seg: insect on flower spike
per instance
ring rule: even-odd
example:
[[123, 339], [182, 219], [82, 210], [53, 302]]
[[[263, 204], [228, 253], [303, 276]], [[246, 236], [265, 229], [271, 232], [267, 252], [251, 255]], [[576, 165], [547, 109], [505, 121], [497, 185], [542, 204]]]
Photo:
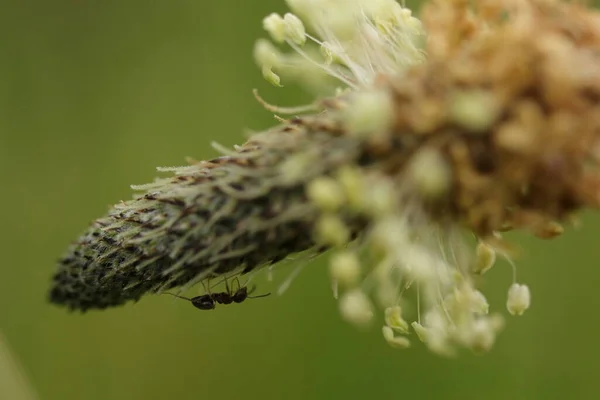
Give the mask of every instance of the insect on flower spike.
[[233, 303], [241, 303], [248, 299], [260, 298], [269, 296], [270, 293], [252, 296], [251, 295], [255, 287], [248, 290], [246, 286], [240, 286], [236, 277], [234, 281], [238, 282], [238, 288], [236, 289], [231, 288], [227, 285], [227, 281], [225, 279], [226, 291], [222, 292], [208, 292], [207, 294], [196, 296], [191, 298], [167, 292], [163, 293], [188, 301], [195, 307], [202, 310], [212, 310], [216, 308], [216, 303], [225, 305]]

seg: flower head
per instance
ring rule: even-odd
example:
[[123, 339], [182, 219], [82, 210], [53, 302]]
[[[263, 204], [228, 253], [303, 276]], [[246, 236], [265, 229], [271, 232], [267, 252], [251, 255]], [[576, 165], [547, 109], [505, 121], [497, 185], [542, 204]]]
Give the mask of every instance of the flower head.
[[[289, 109], [265, 105], [276, 113], [303, 113], [259, 134], [218, 158], [168, 170], [176, 175], [138, 188], [144, 194], [115, 206], [107, 216], [96, 221], [60, 262], [50, 300], [76, 309], [103, 308], [139, 299], [142, 295], [250, 273], [275, 264], [294, 252], [330, 250], [330, 276], [343, 320], [364, 328], [380, 320], [385, 341], [394, 348], [408, 348], [414, 336], [438, 354], [451, 355], [462, 346], [478, 352], [490, 350], [505, 323], [497, 304], [489, 303], [477, 284], [500, 257], [512, 268], [506, 305], [510, 314], [521, 315], [531, 304], [530, 288], [518, 282], [511, 246], [502, 239], [501, 231], [523, 228], [544, 239], [558, 236], [574, 211], [600, 207], [600, 15], [582, 6], [557, 0], [487, 0], [475, 4], [462, 0], [432, 0], [426, 5], [421, 22], [394, 0], [287, 0], [293, 13], [268, 15], [262, 23], [274, 42], [292, 47], [291, 55], [263, 38], [256, 43], [255, 58], [268, 82], [280, 86], [284, 72], [320, 85], [322, 76], [334, 77], [344, 89], [307, 107]], [[476, 237], [477, 248], [470, 246], [465, 236]]]
[[[597, 61], [586, 60], [584, 68], [564, 65], [566, 54], [583, 61], [589, 54], [585, 37], [594, 38], [596, 46], [600, 45], [600, 34], [594, 13], [557, 1], [487, 1], [476, 7], [459, 0], [429, 2], [424, 15], [425, 26], [395, 1], [382, 1], [288, 0], [288, 5], [305, 23], [307, 41], [320, 46], [325, 60], [304, 55], [300, 41], [282, 33], [285, 18], [267, 17], [265, 26], [275, 42], [287, 42], [295, 51], [352, 89], [329, 101], [324, 119], [356, 140], [371, 161], [352, 168], [346, 165], [308, 183], [309, 197], [321, 213], [316, 225], [316, 242], [331, 247], [345, 247], [353, 230], [341, 227], [361, 221], [357, 241], [362, 252], [340, 249], [331, 257], [333, 288], [351, 293], [350, 299], [362, 299], [356, 315], [365, 315], [366, 296], [373, 297], [385, 311], [384, 337], [393, 347], [405, 347], [408, 335], [399, 342], [396, 334], [409, 335], [408, 325], [434, 351], [450, 355], [457, 345], [480, 351], [490, 349], [503, 324], [499, 313], [487, 314], [490, 307], [483, 293], [476, 289], [476, 277], [493, 267], [498, 254], [507, 260], [517, 278], [509, 246], [501, 239], [500, 231], [512, 228], [528, 228], [540, 237], [551, 238], [563, 232], [559, 221], [578, 204], [598, 205], [598, 198], [585, 200], [589, 188], [598, 188], [570, 149], [590, 141], [597, 142], [597, 121], [566, 141], [561, 129], [573, 131], [586, 126], [577, 120], [597, 107], [597, 100], [585, 101], [570, 89], [571, 100], [582, 107], [577, 111], [567, 106], [566, 88], [575, 85], [599, 93]], [[508, 291], [507, 308], [512, 315], [520, 315], [530, 306], [529, 288], [514, 282]], [[478, 238], [476, 252], [464, 243], [464, 227]], [[414, 320], [409, 324], [400, 314], [400, 303], [407, 312]], [[342, 295], [346, 319], [352, 304]], [[545, 72], [540, 76], [531, 75], [532, 65]], [[316, 188], [329, 195], [317, 199]], [[582, 149], [589, 157], [597, 159], [597, 154]], [[552, 118], [558, 118], [564, 126], [555, 125]], [[573, 190], [573, 182], [578, 182], [581, 188]], [[570, 197], [571, 205], [559, 202]], [[426, 31], [428, 43], [422, 47]]]

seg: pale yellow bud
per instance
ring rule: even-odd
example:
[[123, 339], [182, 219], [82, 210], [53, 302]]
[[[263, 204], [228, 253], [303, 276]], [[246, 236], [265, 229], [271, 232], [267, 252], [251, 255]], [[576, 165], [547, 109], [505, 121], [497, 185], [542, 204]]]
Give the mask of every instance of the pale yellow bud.
[[482, 132], [488, 129], [494, 122], [498, 115], [498, 106], [492, 93], [485, 91], [471, 90], [473, 91], [463, 91], [455, 93], [451, 100], [450, 109], [450, 115], [455, 122], [467, 129], [474, 132]]
[[306, 34], [304, 25], [298, 17], [291, 13], [287, 13], [284, 15], [285, 31], [285, 37], [292, 42], [299, 45], [303, 45], [306, 41]]
[[275, 42], [280, 43], [284, 42], [286, 38], [286, 24], [283, 19], [278, 13], [272, 13], [263, 19], [263, 28], [268, 32], [271, 37]]
[[450, 165], [441, 154], [436, 149], [426, 148], [417, 153], [410, 162], [408, 173], [408, 177], [415, 186], [420, 195], [429, 199], [435, 199], [445, 194], [450, 188], [452, 180], [452, 171]]
[[396, 332], [404, 334], [409, 334], [409, 326], [407, 322], [402, 318], [402, 310], [400, 306], [392, 306], [394, 307], [389, 307], [385, 309], [385, 319], [386, 325], [392, 329]]
[[365, 185], [364, 178], [362, 173], [359, 169], [350, 167], [344, 167], [339, 170], [337, 174], [337, 178], [344, 190], [350, 206], [353, 210], [359, 211], [363, 209], [365, 193], [364, 195]]
[[272, 67], [279, 66], [283, 57], [279, 50], [269, 41], [265, 39], [260, 39], [255, 42], [254, 53], [253, 51], [255, 62], [261, 67], [266, 66], [270, 68]]
[[374, 315], [372, 303], [368, 297], [360, 290], [353, 290], [342, 295], [339, 301], [340, 311], [343, 318], [347, 321], [358, 326], [365, 326], [371, 323]]
[[332, 255], [330, 263], [330, 272], [332, 279], [340, 284], [344, 287], [352, 287], [357, 285], [360, 281], [362, 273], [360, 262], [357, 255], [355, 253], [348, 251], [343, 251]]
[[336, 211], [344, 204], [345, 200], [343, 189], [337, 181], [328, 177], [319, 177], [310, 182], [307, 188], [307, 195], [310, 200], [320, 208], [325, 211]]
[[530, 306], [531, 302], [531, 298], [530, 291], [527, 285], [514, 283], [510, 287], [508, 292], [507, 303], [507, 308], [509, 312], [513, 315], [522, 315]]
[[376, 217], [386, 217], [393, 211], [394, 211], [397, 199], [393, 184], [387, 179], [380, 178], [374, 181], [367, 192], [364, 194], [365, 208], [368, 213]]
[[474, 313], [479, 314], [488, 314], [489, 310], [489, 305], [486, 298], [481, 291], [476, 290], [472, 292], [471, 299], [471, 309]]
[[396, 336], [393, 329], [388, 326], [383, 326], [382, 331], [384, 338], [389, 345], [394, 348], [401, 349], [405, 349], [410, 347], [410, 343], [409, 339], [403, 336]]
[[371, 91], [356, 92], [350, 101], [347, 108], [344, 112], [345, 117], [344, 121], [347, 125], [350, 134], [363, 138], [367, 138], [371, 139], [386, 134], [393, 124], [394, 114], [394, 104], [391, 95], [387, 91], [381, 90], [369, 90]]
[[411, 324], [420, 341], [424, 343], [427, 341], [427, 336], [428, 332], [427, 328], [426, 328], [418, 322], [414, 320]]
[[347, 244], [350, 239], [350, 231], [344, 222], [338, 217], [332, 214], [326, 214], [321, 216], [317, 222], [316, 229], [317, 239], [324, 244], [336, 246], [341, 246]]
[[494, 249], [489, 245], [483, 242], [479, 242], [477, 246], [476, 252], [476, 256], [473, 268], [473, 272], [477, 274], [482, 274], [486, 272], [491, 269], [494, 264], [496, 260], [496, 253]]
[[268, 82], [274, 86], [279, 87], [283, 86], [279, 83], [281, 82], [280, 76], [273, 72], [271, 68], [267, 66], [263, 66], [261, 70], [262, 72], [263, 78]]
[[479, 353], [488, 351], [492, 348], [498, 334], [504, 325], [504, 320], [502, 316], [496, 314], [488, 317], [481, 317], [474, 320], [465, 326], [462, 326], [458, 336], [461, 342], [475, 352]]
[[254, 57], [256, 62], [261, 68], [263, 76], [267, 81], [275, 86], [281, 86], [280, 81], [280, 77], [271, 69], [281, 64], [282, 55], [280, 53], [268, 40], [260, 39], [255, 43], [254, 52]]
[[329, 46], [325, 43], [323, 43], [320, 47], [320, 51], [324, 58], [324, 61], [325, 65], [329, 65], [333, 63], [334, 59], [334, 54]]
[[289, 157], [285, 160], [280, 168], [282, 179], [286, 184], [295, 184], [303, 181], [306, 175], [306, 171], [314, 161], [314, 157], [309, 154], [305, 153], [300, 153]]

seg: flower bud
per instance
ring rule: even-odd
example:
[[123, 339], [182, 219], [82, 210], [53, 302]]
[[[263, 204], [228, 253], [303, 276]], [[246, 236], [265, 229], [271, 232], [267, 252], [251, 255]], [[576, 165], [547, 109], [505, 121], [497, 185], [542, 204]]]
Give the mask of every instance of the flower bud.
[[409, 339], [403, 336], [395, 336], [394, 331], [391, 327], [387, 326], [383, 326], [382, 331], [384, 338], [389, 345], [394, 348], [401, 349], [405, 349], [410, 347], [410, 343]]
[[343, 318], [347, 321], [358, 326], [367, 326], [372, 320], [374, 315], [372, 303], [368, 297], [360, 290], [353, 290], [343, 295], [339, 301], [340, 311]]
[[531, 299], [530, 291], [527, 285], [515, 283], [513, 283], [509, 289], [508, 293], [507, 304], [507, 308], [509, 312], [513, 315], [521, 315], [530, 307]]

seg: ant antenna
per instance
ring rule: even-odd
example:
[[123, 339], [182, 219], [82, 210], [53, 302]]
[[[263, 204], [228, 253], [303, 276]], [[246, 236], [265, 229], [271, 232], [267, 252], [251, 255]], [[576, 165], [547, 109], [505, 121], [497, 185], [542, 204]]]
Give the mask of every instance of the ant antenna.
[[267, 293], [265, 294], [253, 296], [247, 296], [248, 299], [253, 299], [257, 298], [266, 297], [270, 295], [272, 293]]
[[[231, 288], [230, 288], [228, 282], [226, 275], [224, 278], [225, 287], [227, 295], [228, 294], [232, 294], [232, 290], [230, 289], [233, 288], [233, 283]], [[239, 280], [238, 282], [238, 288], [239, 286]]]
[[[240, 291], [242, 287], [242, 285], [241, 285], [238, 277], [234, 277], [236, 278], [233, 278], [231, 287], [232, 293], [234, 293]], [[233, 290], [234, 288], [233, 282], [236, 282], [237, 284], [237, 289]]]
[[206, 281], [208, 284], [208, 288], [207, 285], [206, 286], [205, 281], [200, 281], [203, 287], [206, 294], [211, 295], [210, 286], [210, 279], [209, 277]]
[[251, 299], [265, 297], [269, 296], [272, 293], [261, 294], [263, 295], [250, 296], [255, 290], [256, 289], [256, 285], [254, 285], [248, 290], [247, 291], [247, 297], [245, 298]]

